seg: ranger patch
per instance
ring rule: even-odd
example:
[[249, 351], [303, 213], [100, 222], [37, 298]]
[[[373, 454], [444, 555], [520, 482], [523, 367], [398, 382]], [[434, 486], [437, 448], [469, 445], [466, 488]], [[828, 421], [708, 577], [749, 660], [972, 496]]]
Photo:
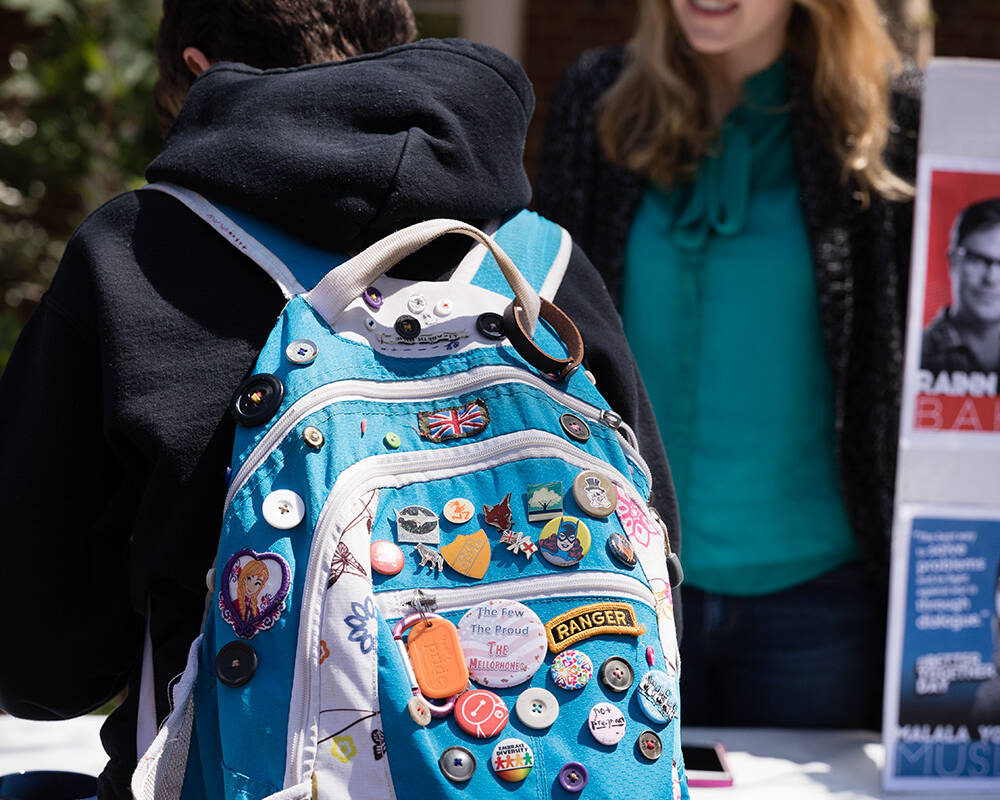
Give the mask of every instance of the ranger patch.
[[545, 626], [550, 652], [557, 653], [586, 639], [602, 634], [618, 634], [639, 636], [645, 634], [646, 630], [644, 626], [639, 624], [633, 607], [627, 603], [621, 602], [605, 601], [578, 607], [557, 616], [546, 623]]

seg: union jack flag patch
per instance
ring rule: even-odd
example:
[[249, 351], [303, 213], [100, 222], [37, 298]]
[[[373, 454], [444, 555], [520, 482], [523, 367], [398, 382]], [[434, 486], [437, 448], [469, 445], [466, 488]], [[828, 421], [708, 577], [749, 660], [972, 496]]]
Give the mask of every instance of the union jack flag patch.
[[420, 434], [427, 439], [437, 442], [474, 436], [483, 431], [489, 423], [489, 413], [485, 402], [479, 398], [467, 405], [450, 407], [438, 410], [418, 412], [418, 422]]

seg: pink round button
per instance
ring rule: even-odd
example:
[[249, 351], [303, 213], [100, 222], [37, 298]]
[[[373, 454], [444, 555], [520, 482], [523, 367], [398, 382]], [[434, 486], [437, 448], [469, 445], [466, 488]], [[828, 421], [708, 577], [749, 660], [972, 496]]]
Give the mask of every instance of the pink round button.
[[386, 540], [379, 540], [371, 543], [370, 550], [371, 567], [374, 571], [387, 576], [395, 575], [401, 571], [405, 562], [404, 555], [401, 549], [394, 543]]
[[606, 702], [599, 702], [592, 707], [588, 717], [588, 727], [595, 740], [601, 744], [608, 745], [615, 745], [625, 736], [626, 720], [622, 711], [612, 703]]

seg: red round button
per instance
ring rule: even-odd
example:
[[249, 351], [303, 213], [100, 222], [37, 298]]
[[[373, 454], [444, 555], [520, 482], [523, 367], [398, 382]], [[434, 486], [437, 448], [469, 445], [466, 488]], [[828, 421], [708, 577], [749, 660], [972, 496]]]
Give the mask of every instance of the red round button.
[[395, 543], [385, 540], [378, 540], [371, 543], [370, 548], [370, 557], [372, 569], [380, 574], [389, 576], [395, 575], [401, 571], [405, 562], [403, 552]]
[[503, 699], [491, 691], [480, 689], [475, 689], [462, 694], [456, 702], [454, 710], [455, 719], [461, 730], [467, 734], [476, 738], [485, 739], [491, 738], [501, 732], [508, 723], [509, 711]]

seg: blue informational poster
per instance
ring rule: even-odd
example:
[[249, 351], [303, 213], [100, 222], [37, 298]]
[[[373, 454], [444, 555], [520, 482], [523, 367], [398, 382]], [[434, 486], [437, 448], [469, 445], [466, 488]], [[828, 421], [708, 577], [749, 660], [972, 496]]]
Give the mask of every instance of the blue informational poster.
[[899, 509], [895, 539], [884, 726], [886, 757], [884, 780], [886, 788], [995, 790], [1000, 794], [1000, 509], [962, 510], [913, 506]]

